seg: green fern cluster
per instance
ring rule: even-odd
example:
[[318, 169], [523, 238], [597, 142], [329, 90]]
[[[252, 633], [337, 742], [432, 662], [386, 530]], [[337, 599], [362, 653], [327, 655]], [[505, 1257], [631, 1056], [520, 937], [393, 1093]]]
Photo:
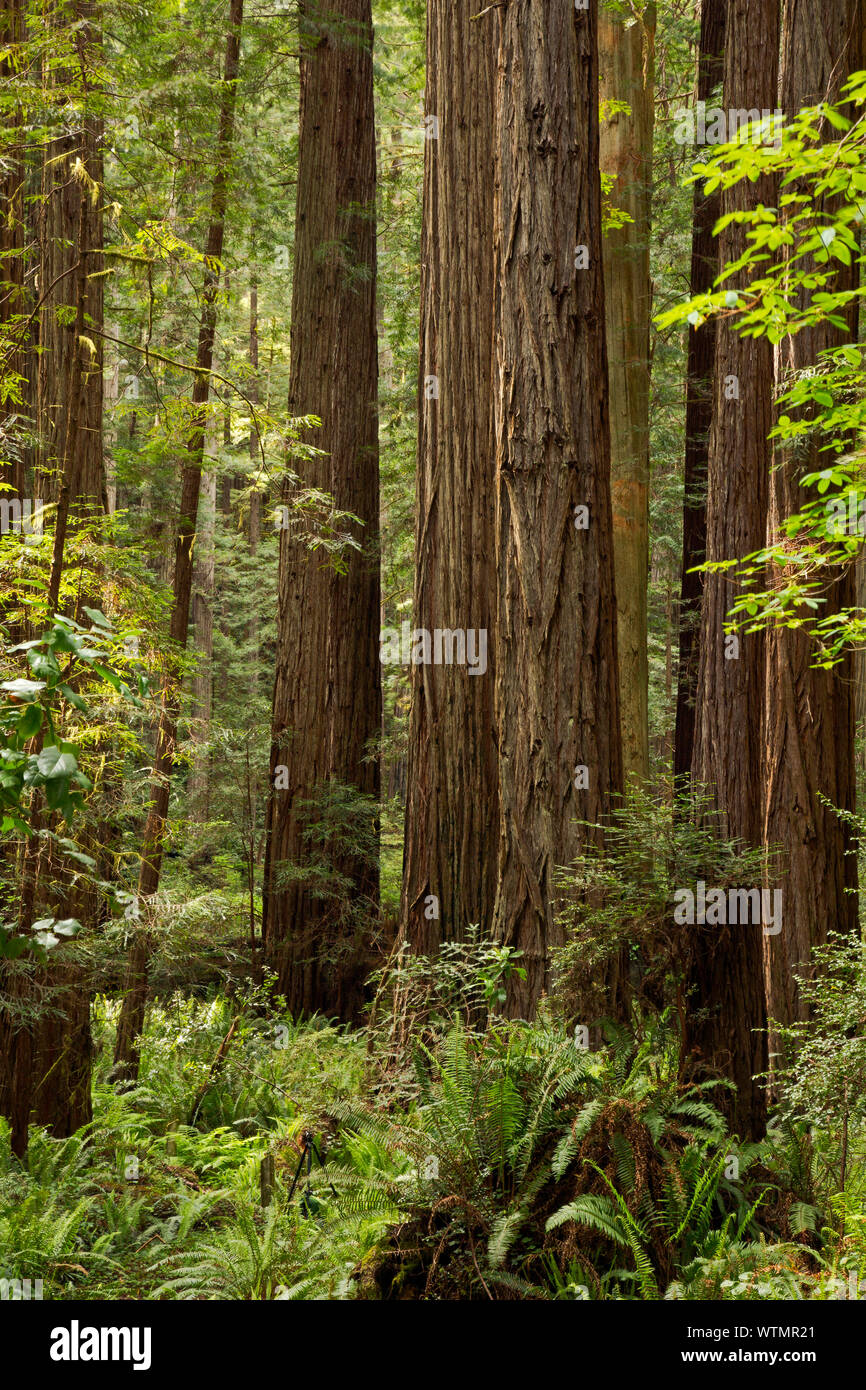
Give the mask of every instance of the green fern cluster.
[[722, 1248], [753, 1230], [759, 1201], [743, 1179], [760, 1154], [758, 1146], [743, 1146], [727, 1138], [724, 1119], [707, 1096], [715, 1083], [685, 1085], [679, 1080], [677, 1044], [665, 1017], [648, 1022], [636, 1018], [634, 1029], [608, 1026], [605, 1046], [595, 1052], [579, 1050], [573, 1039], [548, 1024], [501, 1023], [478, 1035], [457, 1018], [443, 1044], [435, 1049], [420, 1043], [416, 1050], [418, 1105], [408, 1120], [346, 1106], [337, 1113], [344, 1126], [387, 1152], [403, 1154], [407, 1170], [389, 1185], [406, 1218], [393, 1232], [389, 1287], [381, 1286], [386, 1297], [408, 1276], [427, 1297], [560, 1297], [601, 1296], [659, 1298], [678, 1270], [697, 1260], [714, 1258]]
[[422, 1271], [428, 1291], [446, 1266], [459, 1267], [458, 1279], [468, 1283], [472, 1291], [492, 1296], [489, 1283], [507, 1281], [509, 1256], [528, 1224], [536, 1219], [539, 1194], [551, 1178], [550, 1159], [563, 1125], [563, 1102], [584, 1086], [594, 1065], [590, 1055], [576, 1050], [573, 1040], [540, 1025], [500, 1024], [479, 1035], [470, 1031], [458, 1016], [440, 1048], [417, 1045], [415, 1061], [419, 1101], [409, 1121], [397, 1121], [377, 1112], [344, 1106], [336, 1111], [343, 1124], [391, 1152], [403, 1154], [409, 1168], [391, 1187], [408, 1219], [397, 1238]]

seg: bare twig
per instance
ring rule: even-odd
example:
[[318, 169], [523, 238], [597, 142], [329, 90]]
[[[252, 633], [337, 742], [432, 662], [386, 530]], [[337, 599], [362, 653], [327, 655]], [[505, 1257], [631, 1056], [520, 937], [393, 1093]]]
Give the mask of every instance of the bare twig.
[[492, 10], [498, 8], [504, 8], [507, 4], [509, 0], [493, 0], [493, 2], [477, 14], [470, 17], [470, 22], [476, 21]]

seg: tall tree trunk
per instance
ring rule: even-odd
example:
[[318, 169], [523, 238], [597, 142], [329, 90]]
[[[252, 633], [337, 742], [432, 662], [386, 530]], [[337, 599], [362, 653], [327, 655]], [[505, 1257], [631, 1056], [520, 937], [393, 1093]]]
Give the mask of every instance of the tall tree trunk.
[[[103, 392], [103, 414], [108, 417], [109, 422], [104, 430], [103, 442], [105, 465], [106, 512], [110, 517], [116, 512], [118, 504], [118, 494], [115, 453], [118, 440], [118, 424], [114, 413], [120, 394], [120, 363], [119, 348], [112, 343], [108, 349], [110, 374], [105, 376]], [[110, 335], [119, 337], [119, 328], [116, 323], [109, 326]]]
[[[13, 113], [3, 143], [3, 160], [0, 177], [0, 332], [3, 384], [8, 393], [0, 403], [0, 480], [4, 485], [2, 501], [21, 504], [23, 516], [28, 494], [31, 498], [28, 437], [33, 429], [30, 381], [35, 375], [31, 344], [32, 328], [26, 329], [21, 321], [30, 306], [31, 294], [25, 287], [25, 250], [28, 210], [26, 199], [28, 172], [24, 135], [24, 113], [20, 108]], [[0, 83], [12, 84], [22, 59], [21, 50], [26, 31], [22, 0], [1, 0], [0, 17]], [[24, 608], [14, 583], [14, 563], [0, 573], [0, 620], [8, 648], [25, 639]], [[19, 846], [9, 836], [0, 845], [0, 861], [3, 865], [2, 913], [14, 913], [17, 896], [13, 872]], [[32, 220], [32, 201], [28, 213]]]
[[[2, 448], [2, 499], [20, 505], [25, 516], [27, 506], [34, 507], [31, 484], [32, 439], [34, 426], [36, 362], [32, 326], [28, 330], [21, 320], [31, 307], [33, 290], [26, 286], [27, 261], [33, 255], [25, 249], [34, 218], [34, 202], [28, 198], [28, 180], [33, 178], [35, 160], [28, 161], [24, 130], [25, 112], [19, 108], [14, 114], [4, 140], [2, 168], [0, 174], [0, 333], [2, 340], [4, 398], [0, 403], [0, 444]], [[12, 85], [23, 61], [22, 48], [26, 35], [24, 0], [2, 0], [0, 7], [0, 47], [5, 55], [0, 61], [0, 82]], [[0, 583], [0, 615], [10, 647], [31, 636], [26, 630], [24, 609], [16, 589], [14, 571], [12, 566]], [[14, 856], [14, 843], [6, 846], [7, 852]]]
[[[11, 136], [5, 138], [3, 166], [0, 170], [0, 254], [0, 327], [4, 340], [4, 376], [8, 385], [12, 378], [24, 378], [27, 368], [26, 343], [15, 327], [17, 317], [26, 313], [27, 299], [24, 288], [26, 212], [25, 201], [27, 171], [23, 129], [23, 113], [18, 113]], [[21, 429], [15, 417], [23, 412], [14, 394], [0, 402], [0, 427], [2, 431], [4, 467], [2, 481], [13, 489], [2, 494], [6, 498], [24, 499], [26, 488], [25, 454]], [[21, 0], [3, 0], [0, 10], [0, 48], [8, 55], [0, 61], [0, 79], [5, 85], [14, 81], [25, 35], [24, 5]], [[10, 350], [5, 348], [8, 333]]]
[[[680, 585], [678, 674], [673, 769], [680, 791], [691, 774], [693, 761], [700, 622], [703, 575], [691, 572], [705, 561], [707, 460], [712, 415], [717, 323], [712, 317], [702, 325], [688, 328], [686, 399], [682, 566]], [[712, 231], [720, 216], [721, 200], [719, 191], [705, 196], [701, 182], [694, 185], [690, 288], [690, 298], [710, 289], [718, 273], [718, 245]], [[725, 33], [729, 0], [702, 0], [697, 77], [696, 102], [708, 103], [723, 80]]]
[[472, 677], [467, 668], [426, 663], [414, 666], [410, 717], [401, 932], [416, 951], [431, 952], [443, 941], [461, 940], [471, 925], [491, 930], [496, 882], [498, 822], [498, 777], [493, 719], [494, 537], [494, 472], [492, 320], [495, 281], [491, 246], [493, 223], [493, 114], [497, 24], [493, 11], [472, 23], [476, 0], [429, 0], [427, 30], [426, 130], [418, 409], [419, 413], [414, 620], [419, 629], [485, 630], [489, 664], [486, 674]]
[[[43, 475], [43, 495], [57, 503], [48, 606], [59, 612], [65, 541], [69, 530], [104, 513], [105, 475], [102, 440], [103, 374], [103, 121], [92, 98], [98, 86], [102, 48], [96, 5], [80, 0], [59, 12], [58, 20], [74, 26], [77, 66], [76, 80], [86, 108], [79, 129], [48, 144], [43, 165], [40, 287], [54, 287], [40, 314], [38, 391], [39, 468]], [[51, 1010], [40, 1019], [33, 1038], [33, 1119], [64, 1138], [92, 1119], [90, 993], [86, 970], [65, 955], [75, 955], [75, 946], [59, 947], [49, 966], [37, 975], [37, 990], [45, 989]], [[98, 895], [86, 886], [65, 895], [57, 911], [93, 926], [98, 909]], [[78, 308], [74, 321], [65, 328], [57, 323], [57, 306], [72, 303]]]
[[638, 22], [625, 23], [602, 5], [599, 11], [599, 59], [602, 101], [628, 102], [629, 112], [615, 112], [600, 122], [600, 159], [602, 171], [614, 180], [610, 195], [614, 205], [629, 214], [631, 221], [606, 233], [603, 242], [611, 439], [611, 482], [623, 760], [625, 781], [647, 782], [649, 772], [647, 609], [648, 557], [650, 322], [652, 299], [649, 253], [650, 247], [654, 94], [655, 3], [648, 3]]
[[[858, 763], [860, 776], [866, 775], [866, 648], [859, 647], [853, 654], [855, 691], [855, 708], [854, 712], [855, 742], [860, 741], [860, 751]], [[861, 609], [866, 609], [866, 552], [861, 551], [857, 558], [855, 572], [856, 606]]]
[[[250, 284], [249, 333], [249, 359], [252, 373], [249, 388], [249, 396], [252, 403], [258, 405], [260, 397], [259, 368], [258, 284], [257, 274], [253, 271]], [[251, 606], [248, 633], [249, 657], [249, 695], [251, 712], [255, 709], [261, 681], [261, 640], [259, 608], [254, 600]], [[249, 529], [249, 554], [252, 559], [256, 556], [261, 539], [265, 497], [257, 490], [253, 490], [250, 500]], [[259, 793], [254, 779], [249, 778], [247, 788], [247, 806], [249, 833], [249, 874], [252, 883], [259, 799]], [[260, 439], [254, 418], [250, 425], [249, 450], [251, 469], [257, 469], [260, 464]]]
[[[249, 397], [253, 405], [258, 405], [260, 398], [259, 367], [258, 288], [257, 277], [253, 274], [250, 287], [249, 334], [249, 360], [252, 373], [249, 388]], [[261, 652], [259, 610], [255, 603], [251, 607], [249, 627], [250, 663], [250, 699], [255, 702], [259, 691]], [[250, 499], [249, 528], [249, 555], [255, 558], [261, 540], [265, 497], [260, 491], [254, 490]], [[256, 470], [260, 465], [260, 437], [254, 418], [250, 425], [249, 449], [251, 467]]]
[[207, 822], [210, 816], [210, 779], [211, 757], [210, 749], [213, 676], [213, 616], [215, 577], [215, 552], [216, 472], [212, 467], [205, 472], [203, 480], [203, 495], [200, 500], [194, 564], [193, 624], [198, 665], [193, 679], [191, 740], [193, 745], [193, 757], [187, 791], [190, 817], [199, 824]]
[[[718, 824], [725, 835], [754, 847], [762, 843], [762, 704], [765, 670], [765, 642], [759, 634], [726, 637], [724, 626], [738, 587], [725, 572], [705, 575], [697, 693], [693, 776], [697, 788], [708, 787], [719, 813]], [[768, 437], [773, 423], [773, 350], [767, 340], [742, 337], [723, 320], [719, 324], [716, 348], [713, 417], [709, 449], [707, 505], [707, 560], [733, 560], [758, 550], [764, 544], [772, 450]], [[762, 924], [692, 927], [688, 1045], [700, 1066], [729, 1077], [737, 1085], [736, 1095], [722, 1095], [738, 1131], [753, 1137], [761, 1132], [765, 1112], [763, 1092], [752, 1076], [766, 1069], [765, 1007], [762, 974]], [[774, 109], [778, 69], [778, 0], [729, 0], [725, 53], [724, 102], [726, 109]], [[773, 201], [774, 188], [744, 180], [723, 195], [723, 212], [730, 213]], [[732, 223], [719, 236], [721, 266], [735, 261], [745, 247], [745, 228]]]
[[[191, 604], [193, 561], [216, 324], [219, 267], [223, 249], [228, 183], [233, 137], [244, 0], [231, 0], [226, 41], [218, 135], [205, 261], [203, 298], [192, 399], [195, 422], [185, 452], [176, 543], [170, 639], [179, 652], [186, 648]], [[149, 899], [158, 890], [164, 837], [175, 758], [180, 700], [180, 678], [172, 662], [165, 676], [149, 810], [144, 832], [138, 890], [139, 899]], [[148, 931], [144, 928], [135, 933], [129, 956], [124, 998], [117, 1030], [114, 1073], [120, 1078], [134, 1080], [138, 1067], [138, 1038], [144, 1023], [147, 993], [147, 966], [150, 950]]]
[[495, 693], [501, 803], [498, 883], [493, 932], [502, 944], [521, 950], [526, 979], [510, 979], [509, 1011], [529, 1016], [548, 982], [550, 947], [563, 939], [557, 916], [556, 869], [573, 861], [587, 842], [598, 838], [584, 823], [602, 823], [622, 785], [614, 587], [599, 160], [597, 6], [581, 11], [536, 0], [512, 0], [499, 14], [501, 37], [497, 77], [497, 142], [494, 244], [497, 278], [494, 336], [497, 362], [496, 427], [497, 621]]
[[[258, 281], [255, 271], [250, 280], [249, 321], [249, 357], [251, 376], [248, 394], [253, 405], [258, 405], [260, 396], [259, 377]], [[249, 535], [250, 556], [255, 556], [261, 537], [263, 505], [263, 498], [260, 492], [254, 490], [250, 502]], [[259, 435], [254, 418], [250, 424], [249, 451], [251, 466], [256, 469], [260, 462], [260, 446]], [[250, 638], [254, 645], [255, 657], [254, 669], [257, 678], [258, 666], [258, 619], [254, 609], [250, 623]], [[254, 680], [251, 693], [255, 694], [256, 684]]]
[[[53, 71], [50, 79], [64, 100], [71, 84], [81, 96], [84, 112], [78, 127], [48, 142], [44, 149], [39, 220], [39, 283], [43, 301], [39, 316], [36, 396], [38, 443], [36, 490], [42, 500], [56, 503], [54, 543], [48, 586], [49, 611], [58, 611], [66, 540], [70, 529], [102, 512], [104, 493], [102, 438], [102, 352], [103, 290], [102, 118], [92, 110], [101, 47], [92, 4], [78, 3], [65, 6], [52, 17], [53, 26], [74, 26], [76, 69]], [[91, 1119], [90, 1063], [92, 1051], [89, 990], [73, 946], [58, 949], [49, 967], [9, 966], [3, 971], [4, 1007], [0, 1021], [0, 1111], [11, 1119], [13, 1149], [20, 1154], [26, 1149], [28, 1125], [33, 1118], [62, 1138]], [[52, 872], [51, 857], [39, 839], [22, 846], [19, 920], [24, 929], [31, 925], [45, 876]], [[87, 923], [97, 908], [94, 892], [85, 890], [67, 897], [58, 911]], [[77, 312], [72, 321], [60, 322], [57, 311], [60, 305], [75, 305]], [[35, 807], [37, 824], [49, 824]]]
[[[375, 145], [371, 0], [330, 0], [323, 10], [315, 2], [300, 5], [301, 95], [295, 251], [292, 300], [290, 415], [316, 414], [324, 424], [303, 437], [324, 454], [294, 464], [306, 483], [331, 494], [336, 508], [354, 513], [364, 525], [352, 531], [361, 549], [345, 551], [345, 573], [336, 573], [296, 528], [281, 532], [278, 631], [272, 731], [271, 775], [263, 914], [263, 942], [293, 1012], [319, 1011], [348, 1020], [358, 1018], [363, 1005], [370, 925], [378, 904], [378, 825], [373, 826], [366, 855], [334, 840], [311, 846], [309, 836], [335, 781], [379, 800], [379, 757], [367, 753], [381, 726], [381, 670], [379, 660], [379, 524], [376, 296]], [[337, 875], [352, 885], [349, 893], [323, 895], [316, 865], [325, 854], [329, 885]], [[290, 511], [292, 496], [287, 486], [282, 500]]]
[[[848, 933], [857, 931], [857, 865], [850, 825], [830, 807], [853, 812], [855, 799], [853, 659], [849, 656], [830, 672], [811, 668], [814, 652], [807, 634], [780, 626], [768, 638], [765, 840], [781, 850], [784, 900], [783, 932], [764, 940], [768, 1014], [783, 1023], [806, 1017], [794, 975], [808, 969], [812, 946], [825, 943], [828, 931]], [[784, 0], [780, 103], [786, 117], [820, 101], [835, 102], [849, 73], [862, 66], [863, 0], [837, 0], [829, 7], [816, 0]], [[811, 495], [798, 484], [804, 474], [827, 466], [828, 455], [821, 452], [818, 437], [781, 457], [773, 475], [771, 493], [771, 528], [775, 535], [786, 517], [799, 511]], [[857, 308], [851, 308], [847, 332], [826, 323], [784, 339], [777, 350], [778, 386], [787, 386], [795, 375], [815, 366], [822, 350], [857, 340]], [[852, 565], [825, 593], [827, 614], [856, 603], [856, 571]], [[857, 286], [857, 264], [837, 271], [836, 284], [840, 290]], [[774, 1032], [770, 1043], [775, 1052], [779, 1042]]]
[[[102, 118], [88, 113], [76, 131], [52, 140], [44, 153], [40, 226], [40, 283], [43, 302], [39, 319], [39, 362], [37, 397], [39, 441], [37, 485], [40, 497], [57, 504], [52, 568], [49, 584], [49, 604], [57, 607], [64, 547], [69, 525], [103, 511], [105, 483], [102, 444], [103, 385], [102, 325], [103, 321], [103, 291]], [[86, 95], [95, 78], [90, 70], [101, 51], [100, 37], [90, 23], [95, 6], [76, 2], [57, 14], [60, 21], [80, 24], [76, 34], [79, 68], [77, 81]], [[74, 304], [78, 312], [72, 321], [58, 316], [58, 307]], [[58, 84], [70, 80], [73, 74], [60, 72], [53, 76]]]

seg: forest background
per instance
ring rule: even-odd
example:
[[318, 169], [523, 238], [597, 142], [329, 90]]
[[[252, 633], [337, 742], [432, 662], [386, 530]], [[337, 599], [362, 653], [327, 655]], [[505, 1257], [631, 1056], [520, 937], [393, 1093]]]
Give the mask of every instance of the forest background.
[[[857, 896], [866, 673], [863, 664], [862, 354], [858, 345], [866, 83], [862, 0], [660, 0], [460, 2], [235, 0], [141, 5], [4, 1], [1, 8], [0, 567], [2, 578], [0, 1089], [2, 1287], [64, 1297], [857, 1298], [866, 1270], [863, 1166], [866, 990]], [[302, 1202], [291, 1180], [308, 1163]]]

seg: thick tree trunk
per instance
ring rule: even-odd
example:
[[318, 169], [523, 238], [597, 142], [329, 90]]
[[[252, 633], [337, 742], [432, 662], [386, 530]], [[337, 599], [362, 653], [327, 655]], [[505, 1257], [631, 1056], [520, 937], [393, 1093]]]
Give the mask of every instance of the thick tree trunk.
[[[3, 214], [0, 222], [0, 328], [18, 341], [15, 349], [4, 363], [4, 375], [8, 378], [23, 378], [27, 371], [27, 343], [13, 326], [18, 317], [26, 312], [28, 296], [24, 288], [26, 213], [25, 201], [27, 173], [22, 125], [23, 113], [15, 121], [15, 138], [4, 144], [4, 160], [0, 175], [0, 206]], [[4, 491], [3, 497], [24, 499], [26, 492], [25, 452], [20, 423], [16, 429], [15, 417], [24, 412], [13, 396], [0, 402], [0, 429], [2, 433], [4, 463], [2, 481], [11, 486], [12, 491]], [[5, 84], [14, 79], [18, 51], [25, 38], [24, 6], [21, 0], [3, 0], [0, 10], [0, 48], [9, 54], [0, 63], [0, 79]], [[9, 639], [13, 643], [19, 640], [17, 633]]]
[[[783, 932], [764, 940], [768, 1014], [783, 1023], [806, 1016], [794, 976], [809, 965], [812, 946], [826, 942], [828, 930], [845, 933], [857, 931], [857, 862], [850, 825], [830, 807], [853, 812], [855, 800], [853, 659], [849, 656], [830, 672], [810, 667], [815, 654], [807, 634], [781, 627], [769, 635], [767, 680], [766, 813], [765, 834], [768, 845], [781, 850], [784, 900]], [[820, 101], [834, 102], [850, 72], [862, 66], [863, 0], [836, 0], [828, 7], [815, 0], [785, 0], [779, 104], [787, 116]], [[771, 529], [775, 535], [786, 517], [799, 511], [811, 495], [798, 484], [803, 474], [828, 466], [817, 439], [782, 457], [773, 475], [771, 491]], [[782, 388], [796, 375], [816, 365], [820, 351], [857, 339], [857, 310], [854, 306], [847, 331], [825, 324], [784, 339], [777, 350], [777, 380]], [[827, 614], [856, 603], [856, 579], [853, 565], [825, 594]], [[836, 283], [840, 289], [856, 287], [857, 265], [838, 269]], [[775, 1033], [770, 1046], [778, 1050]]]
[[[49, 610], [60, 609], [60, 587], [67, 536], [76, 525], [102, 513], [104, 494], [102, 439], [102, 357], [103, 285], [102, 122], [85, 96], [86, 109], [78, 127], [46, 144], [43, 157], [40, 216], [36, 227], [39, 245], [39, 281], [43, 302], [39, 315], [36, 396], [38, 440], [36, 490], [41, 500], [56, 503], [54, 544], [48, 588]], [[59, 947], [48, 968], [10, 967], [3, 971], [4, 1006], [0, 1020], [0, 1112], [10, 1117], [14, 1151], [24, 1153], [30, 1120], [47, 1125], [56, 1136], [64, 1137], [91, 1119], [90, 1068], [92, 1051], [89, 988], [71, 947]], [[52, 23], [75, 26], [81, 87], [92, 92], [100, 35], [92, 23], [93, 5], [78, 2], [59, 10]], [[52, 872], [51, 857], [39, 840], [23, 845], [19, 918], [23, 928], [31, 925], [45, 876]], [[57, 910], [87, 923], [95, 911], [94, 893], [85, 890], [67, 898]], [[57, 307], [72, 304], [78, 309], [73, 321], [58, 322]], [[51, 77], [57, 88], [74, 80], [71, 73], [55, 72]], [[10, 33], [23, 37], [19, 16], [9, 15]], [[14, 286], [22, 281], [14, 259], [8, 264]], [[13, 191], [12, 211], [21, 201], [20, 181]], [[17, 236], [17, 223], [11, 222], [6, 235]]]
[[[258, 279], [253, 273], [250, 286], [249, 329], [249, 359], [252, 374], [248, 391], [250, 401], [257, 406], [259, 402], [259, 341], [258, 318]], [[255, 556], [261, 536], [263, 505], [263, 498], [260, 492], [254, 490], [250, 502], [249, 533], [250, 556]], [[255, 655], [251, 693], [255, 696], [258, 676], [258, 619], [254, 610], [250, 623], [250, 636]], [[254, 419], [250, 426], [249, 449], [251, 466], [255, 468], [260, 464], [260, 445], [258, 432]]]
[[498, 779], [493, 719], [494, 521], [493, 365], [491, 347], [494, 275], [491, 247], [493, 223], [493, 113], [497, 22], [493, 11], [472, 23], [470, 17], [483, 7], [470, 0], [428, 0], [426, 126], [419, 381], [419, 434], [416, 494], [416, 561], [413, 617], [418, 629], [484, 630], [487, 636], [488, 666], [485, 675], [472, 676], [466, 667], [418, 663], [414, 668], [409, 742], [401, 931], [416, 951], [431, 952], [443, 941], [460, 940], [472, 924], [490, 933], [495, 895], [498, 824]]
[[[249, 358], [252, 374], [248, 393], [253, 404], [258, 405], [260, 396], [259, 372], [258, 282], [253, 272], [250, 287], [249, 335]], [[255, 602], [251, 606], [248, 634], [249, 652], [249, 687], [250, 709], [254, 709], [259, 693], [262, 661], [259, 610]], [[263, 494], [256, 490], [251, 494], [249, 521], [249, 555], [255, 558], [262, 536], [262, 524], [265, 502]], [[247, 810], [250, 841], [249, 854], [249, 872], [252, 883], [254, 871], [253, 867], [254, 847], [257, 837], [259, 790], [254, 779], [250, 776], [247, 783]], [[251, 468], [256, 469], [260, 464], [260, 438], [254, 419], [250, 426], [249, 449]], [[251, 929], [254, 937], [254, 922]]]
[[596, 5], [586, 12], [531, 0], [512, 0], [500, 15], [501, 33], [497, 88], [497, 145], [494, 237], [497, 283], [494, 341], [496, 348], [496, 548], [498, 595], [495, 692], [501, 802], [498, 883], [493, 932], [502, 944], [521, 950], [527, 979], [511, 978], [508, 1008], [514, 1014], [530, 1015], [548, 984], [550, 947], [559, 942], [557, 868], [570, 863], [598, 834], [585, 827], [603, 821], [622, 786], [614, 588], [599, 160], [597, 29]]
[[92, 1119], [91, 1068], [94, 1051], [90, 1017], [91, 986], [84, 968], [58, 959], [43, 972], [43, 982], [48, 991], [46, 1002], [52, 1011], [40, 1020], [34, 1047], [34, 1084], [32, 1122], [46, 1126], [55, 1137], [66, 1138]]
[[[706, 512], [707, 458], [712, 415], [717, 325], [713, 317], [699, 327], [688, 329], [686, 400], [682, 567], [680, 584], [678, 676], [673, 768], [679, 791], [690, 778], [693, 760], [700, 621], [703, 575], [691, 572], [706, 559]], [[712, 231], [720, 215], [720, 193], [705, 195], [701, 182], [694, 185], [690, 288], [691, 298], [710, 289], [718, 273], [718, 245]], [[722, 83], [728, 0], [702, 0], [696, 95], [696, 102], [710, 103], [715, 89]]]
[[600, 134], [600, 169], [614, 180], [610, 194], [613, 204], [629, 214], [631, 221], [606, 233], [603, 242], [611, 439], [611, 483], [624, 778], [646, 783], [649, 775], [648, 678], [647, 630], [649, 454], [650, 329], [652, 301], [649, 254], [650, 247], [654, 97], [655, 3], [647, 4], [639, 21], [628, 24], [602, 7], [599, 12], [599, 58], [602, 101], [628, 102], [630, 110], [602, 118]]
[[[15, 110], [4, 144], [4, 157], [0, 174], [0, 329], [3, 341], [4, 400], [0, 401], [0, 426], [2, 501], [22, 506], [22, 516], [33, 501], [30, 439], [34, 428], [36, 360], [33, 354], [33, 328], [25, 328], [21, 320], [32, 306], [32, 289], [25, 286], [28, 232], [34, 216], [32, 201], [28, 206], [28, 178], [33, 178], [33, 160], [28, 164], [24, 132], [24, 111]], [[14, 81], [26, 32], [24, 0], [2, 0], [0, 7], [0, 49], [6, 54], [0, 61], [0, 79], [4, 86]], [[14, 646], [30, 635], [25, 628], [25, 612], [15, 582], [14, 564], [0, 575], [0, 617], [8, 646]], [[16, 853], [16, 842], [8, 839], [1, 852], [11, 869]], [[11, 886], [9, 910], [14, 912], [15, 886]]]
[[[91, 324], [101, 331], [103, 320], [103, 289], [102, 120], [86, 114], [78, 131], [49, 142], [43, 165], [43, 203], [39, 230], [41, 250], [40, 284], [44, 298], [39, 320], [38, 424], [39, 428], [39, 496], [58, 504], [57, 530], [68, 525], [67, 509], [86, 515], [103, 509], [104, 475], [102, 448], [102, 340], [100, 334], [88, 332]], [[81, 61], [85, 69], [98, 51], [99, 36], [90, 27], [79, 30]], [[66, 19], [90, 19], [94, 6], [81, 3], [67, 8]], [[75, 304], [79, 312], [73, 321], [58, 322], [57, 307]]]
[[[721, 832], [754, 848], [762, 843], [762, 706], [765, 671], [765, 642], [759, 634], [726, 637], [724, 626], [738, 586], [725, 572], [706, 574], [702, 609], [693, 773], [696, 789], [708, 788], [715, 802]], [[707, 560], [740, 559], [764, 544], [772, 450], [768, 437], [773, 421], [773, 349], [766, 340], [742, 337], [723, 320], [719, 324], [716, 348], [713, 417], [708, 460]], [[689, 1045], [699, 1066], [729, 1077], [737, 1086], [736, 1096], [722, 1095], [739, 1133], [754, 1137], [761, 1132], [765, 1112], [763, 1092], [752, 1076], [766, 1069], [765, 1011], [762, 972], [762, 924], [750, 923], [715, 927], [691, 926]], [[730, 0], [725, 55], [724, 102], [726, 109], [774, 109], [778, 69], [778, 0]], [[723, 196], [723, 212], [745, 210], [773, 200], [773, 188], [743, 180]], [[720, 234], [720, 260], [723, 267], [739, 257], [745, 245], [744, 228], [733, 223]]]
[[[354, 513], [364, 525], [352, 529], [361, 549], [344, 552], [345, 573], [337, 573], [296, 527], [281, 533], [278, 631], [272, 731], [271, 775], [263, 916], [263, 942], [291, 1009], [356, 1019], [363, 1008], [370, 926], [378, 905], [378, 826], [373, 826], [367, 855], [329, 839], [323, 846], [309, 841], [323, 800], [336, 781], [379, 800], [379, 757], [367, 753], [381, 726], [381, 679], [378, 642], [379, 596], [375, 165], [371, 0], [335, 0], [323, 9], [312, 3], [301, 4], [301, 97], [289, 408], [291, 415], [316, 414], [324, 423], [303, 437], [324, 454], [292, 462], [306, 483], [331, 494], [336, 507]], [[328, 897], [317, 891], [315, 860], [324, 853], [330, 885], [338, 874], [352, 889]], [[290, 513], [292, 497], [287, 487], [283, 500]]]
[[[231, 0], [223, 75], [222, 94], [209, 227], [205, 257], [205, 277], [192, 400], [195, 424], [187, 443], [186, 458], [182, 474], [180, 506], [175, 550], [174, 597], [170, 627], [170, 639], [181, 652], [186, 647], [191, 607], [194, 544], [196, 532], [216, 320], [219, 268], [223, 247], [229, 171], [233, 136], [244, 0]], [[174, 768], [180, 700], [180, 684], [177, 670], [169, 669], [164, 682], [153, 779], [150, 790], [150, 805], [144, 832], [138, 890], [139, 899], [149, 899], [158, 889], [172, 775]], [[143, 1028], [147, 994], [148, 932], [139, 928], [131, 945], [123, 1004], [118, 1024], [115, 1051], [115, 1073], [126, 1080], [135, 1079], [138, 1067], [138, 1037]]]

